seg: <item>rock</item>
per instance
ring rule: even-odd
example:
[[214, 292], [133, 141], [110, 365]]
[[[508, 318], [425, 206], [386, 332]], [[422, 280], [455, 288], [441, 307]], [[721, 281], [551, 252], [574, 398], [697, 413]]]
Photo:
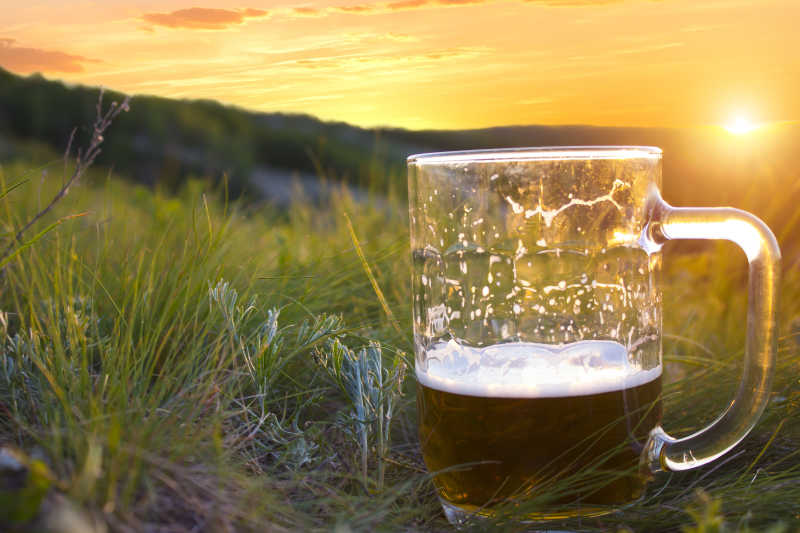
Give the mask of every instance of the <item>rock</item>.
[[4, 524], [14, 525], [28, 522], [36, 516], [42, 502], [52, 483], [53, 477], [46, 465], [42, 461], [31, 459], [21, 451], [4, 446], [0, 451], [0, 527]]
[[9, 447], [2, 447], [0, 451], [0, 531], [23, 533], [107, 533], [107, 528], [104, 522], [82, 509], [52, 487], [55, 481], [55, 477], [43, 461], [31, 458], [22, 451]]

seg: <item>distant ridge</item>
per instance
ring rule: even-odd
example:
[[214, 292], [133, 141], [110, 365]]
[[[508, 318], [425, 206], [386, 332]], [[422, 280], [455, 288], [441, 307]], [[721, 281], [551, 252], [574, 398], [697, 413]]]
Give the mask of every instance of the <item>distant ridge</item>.
[[[263, 166], [316, 173], [322, 170], [338, 177], [363, 184], [377, 168], [401, 161], [405, 154], [401, 147], [383, 143], [379, 130], [367, 130], [339, 122], [324, 122], [304, 114], [257, 113], [207, 100], [176, 100], [151, 96], [135, 96], [132, 102], [132, 112], [119, 118], [104, 147], [100, 162], [114, 165], [116, 169], [143, 183], [175, 185], [189, 175], [221, 176], [223, 172], [229, 174], [232, 184], [240, 190], [247, 189], [247, 177], [255, 168]], [[42, 141], [62, 151], [72, 127], [87, 124], [93, 117], [99, 89], [85, 86], [68, 86], [59, 81], [50, 81], [37, 74], [21, 77], [0, 68], [0, 135], [14, 139]], [[106, 99], [121, 99], [121, 93], [107, 91]]]
[[[733, 138], [710, 128], [665, 128], [519, 125], [463, 130], [408, 130], [390, 127], [365, 129], [342, 122], [326, 122], [305, 114], [254, 112], [208, 100], [179, 100], [150, 96], [135, 96], [130, 113], [120, 117], [109, 136], [99, 163], [112, 164], [119, 173], [141, 182], [176, 187], [188, 176], [208, 176], [215, 180], [227, 173], [234, 193], [258, 194], [259, 187], [253, 187], [252, 176], [287, 176], [296, 171], [309, 180], [323, 173], [328, 179], [345, 181], [362, 189], [384, 191], [392, 189], [403, 195], [406, 187], [405, 158], [418, 152], [528, 146], [577, 145], [653, 145], [664, 149], [664, 196], [678, 205], [741, 204], [752, 199], [754, 187], [761, 195], [771, 184], [752, 182], [752, 175], [769, 176], [778, 181], [784, 175], [797, 175], [793, 158], [799, 146], [800, 128], [788, 125], [753, 137]], [[87, 124], [93, 116], [99, 89], [47, 80], [40, 75], [18, 76], [0, 68], [0, 140], [37, 140], [62, 151], [72, 126]], [[106, 98], [119, 99], [121, 95], [110, 90]]]
[[[413, 131], [391, 127], [367, 129], [341, 122], [327, 122], [305, 114], [270, 113], [256, 112], [207, 100], [179, 100], [150, 96], [135, 96], [132, 103], [133, 112], [121, 118], [109, 138], [101, 160], [145, 183], [171, 183], [190, 174], [219, 175], [225, 171], [239, 187], [246, 188], [246, 176], [260, 166], [310, 173], [324, 172], [362, 186], [374, 186], [376, 173], [388, 174], [399, 183], [404, 180], [406, 158], [409, 154], [428, 151], [537, 145], [588, 144], [626, 142], [630, 139], [657, 139], [660, 135], [643, 128], [601, 128], [581, 126], [511, 126], [464, 130], [431, 130]], [[85, 125], [93, 115], [99, 88], [49, 81], [37, 73], [23, 78], [0, 68], [0, 132], [7, 137], [44, 141], [58, 150], [62, 149], [73, 125]], [[120, 99], [121, 94], [108, 90], [107, 99]]]

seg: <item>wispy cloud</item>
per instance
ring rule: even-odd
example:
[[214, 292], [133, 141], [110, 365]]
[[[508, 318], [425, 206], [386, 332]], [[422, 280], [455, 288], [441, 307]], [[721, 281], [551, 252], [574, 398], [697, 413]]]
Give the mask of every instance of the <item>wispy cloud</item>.
[[385, 4], [384, 4], [387, 10], [395, 10], [414, 9], [431, 5], [435, 4], [436, 2], [432, 0], [399, 0]]
[[328, 11], [334, 13], [342, 13], [364, 15], [393, 12], [444, 7], [450, 7], [489, 3], [495, 0], [394, 0], [394, 1], [379, 3], [366, 3], [329, 7]]
[[16, 39], [0, 38], [0, 63], [3, 67], [16, 72], [32, 72], [39, 71], [73, 73], [84, 72], [84, 63], [98, 63], [98, 60], [59, 51], [18, 46]]
[[616, 50], [615, 53], [624, 55], [646, 53], [659, 51], [684, 46], [685, 43], [681, 42], [670, 42], [668, 43], [661, 43], [626, 49]]
[[358, 42], [373, 41], [377, 42], [386, 41], [391, 41], [401, 43], [409, 43], [418, 42], [422, 39], [420, 37], [402, 33], [390, 32], [381, 33], [369, 32], [348, 32], [342, 35], [347, 42]]
[[295, 16], [300, 17], [313, 17], [311, 18], [319, 17], [327, 15], [326, 14], [325, 10], [312, 7], [296, 7], [292, 8], [290, 12]]
[[[369, 15], [412, 10], [467, 6], [494, 3], [498, 0], [394, 0], [386, 2], [362, 3], [335, 6], [324, 8], [296, 8], [294, 9], [313, 9], [317, 17], [327, 13], [341, 13], [359, 15]], [[519, 0], [524, 4], [536, 4], [553, 7], [584, 7], [622, 2], [625, 0]]]
[[484, 47], [452, 47], [439, 50], [413, 53], [379, 53], [371, 54], [355, 53], [344, 55], [337, 54], [331, 56], [319, 55], [315, 57], [296, 58], [284, 60], [278, 64], [316, 70], [356, 71], [366, 69], [372, 69], [384, 67], [395, 67], [403, 65], [423, 66], [448, 60], [476, 57], [490, 53], [492, 49]]
[[615, 3], [620, 3], [625, 0], [523, 0], [525, 3], [540, 4], [553, 7], [579, 7], [600, 6]]
[[[211, 30], [221, 30], [243, 24], [249, 19], [263, 18], [274, 15], [289, 18], [318, 18], [336, 14], [363, 15], [383, 14], [402, 11], [468, 6], [493, 3], [498, 0], [392, 0], [381, 2], [367, 2], [324, 7], [303, 6], [276, 8], [269, 11], [251, 8], [243, 9], [233, 9], [193, 7], [165, 13], [146, 13], [141, 16], [141, 20], [148, 24], [144, 29], [151, 30], [153, 25], [171, 28]], [[620, 2], [624, 0], [519, 0], [523, 3], [557, 7], [579, 7]]]
[[420, 40], [419, 37], [406, 34], [391, 32], [389, 32], [382, 35], [387, 39], [394, 41], [401, 42], [415, 42]]
[[343, 99], [345, 96], [342, 94], [333, 94], [329, 95], [314, 95], [302, 97], [294, 98], [288, 100], [284, 100], [284, 103], [302, 103], [318, 101], [331, 100], [336, 100]]
[[354, 14], [371, 14], [376, 12], [383, 11], [380, 5], [372, 4], [374, 5], [364, 4], [355, 4], [357, 5], [341, 6], [332, 7], [327, 9], [328, 12]]
[[165, 13], [146, 13], [141, 16], [141, 20], [151, 25], [172, 28], [199, 29], [204, 30], [222, 30], [245, 23], [249, 19], [257, 19], [269, 16], [269, 11], [249, 8], [237, 10], [193, 7]]

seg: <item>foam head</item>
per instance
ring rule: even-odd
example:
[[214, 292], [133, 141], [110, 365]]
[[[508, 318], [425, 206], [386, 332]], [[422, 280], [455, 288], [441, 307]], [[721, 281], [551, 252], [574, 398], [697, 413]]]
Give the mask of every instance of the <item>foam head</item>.
[[629, 361], [627, 347], [613, 341], [593, 340], [559, 345], [531, 343], [508, 343], [479, 348], [464, 346], [452, 341], [436, 344], [427, 350], [425, 363], [417, 365], [416, 374], [419, 381], [427, 387], [457, 394], [486, 397], [530, 398], [545, 397], [564, 397], [597, 394], [631, 388], [650, 382], [661, 375], [661, 366], [645, 369]]

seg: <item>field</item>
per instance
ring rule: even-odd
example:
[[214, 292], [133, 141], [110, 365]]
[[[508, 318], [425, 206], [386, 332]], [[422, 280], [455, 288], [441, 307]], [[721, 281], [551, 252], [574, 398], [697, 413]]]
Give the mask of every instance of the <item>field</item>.
[[[189, 177], [170, 187], [137, 184], [98, 164], [18, 241], [15, 232], [54, 197], [71, 170], [51, 148], [28, 144], [2, 167], [0, 221], [8, 252], [0, 287], [0, 442], [28, 467], [23, 482], [0, 469], [0, 525], [20, 531], [120, 531], [449, 530], [419, 452], [410, 319], [408, 217], [404, 190], [375, 186], [358, 200], [333, 180], [326, 181], [326, 200], [312, 203], [298, 190], [288, 209], [230, 196], [223, 182]], [[754, 432], [735, 451], [708, 468], [656, 477], [644, 499], [623, 512], [566, 526], [595, 530], [674, 531], [796, 531], [800, 523], [800, 279], [796, 255], [787, 254], [782, 282], [777, 366], [770, 405]], [[725, 243], [711, 247], [665, 248], [664, 293], [665, 426], [671, 434], [686, 435], [714, 419], [733, 395], [740, 375], [746, 303], [744, 255]], [[796, 254], [797, 218], [785, 215], [792, 196], [775, 194], [781, 245]], [[74, 517], [75, 529], [47, 529], [68, 515]], [[503, 520], [496, 528], [513, 531], [523, 527]], [[795, 186], [797, 173], [784, 182]]]

